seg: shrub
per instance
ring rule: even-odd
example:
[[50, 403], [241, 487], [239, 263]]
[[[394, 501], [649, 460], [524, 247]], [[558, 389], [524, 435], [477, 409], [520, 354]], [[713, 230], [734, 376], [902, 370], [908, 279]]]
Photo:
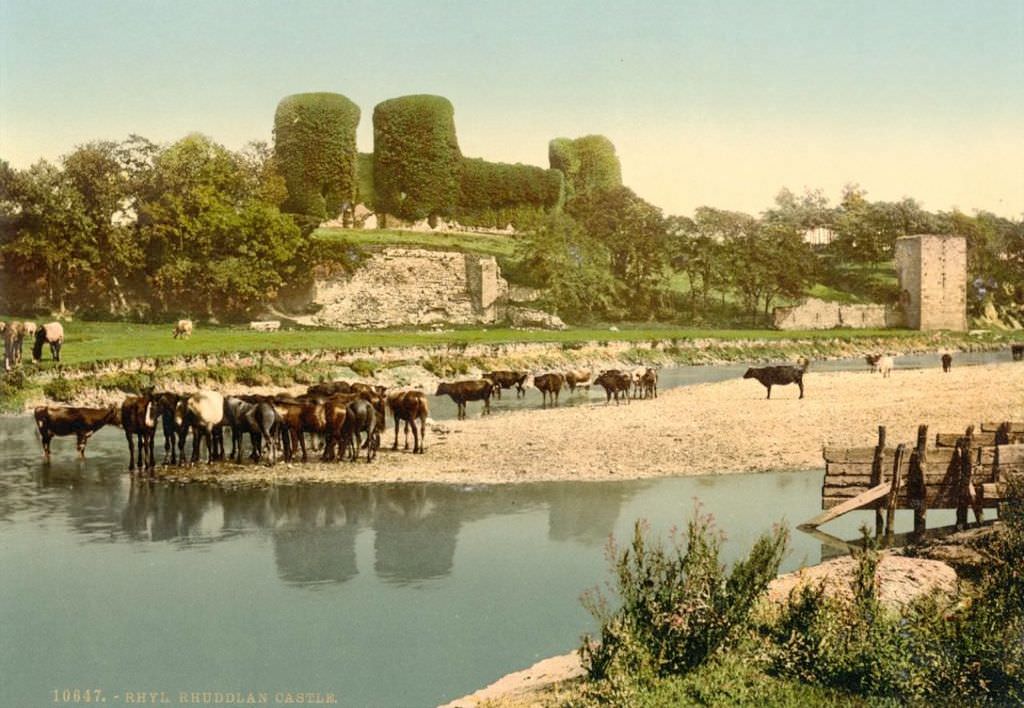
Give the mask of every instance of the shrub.
[[378, 362], [368, 359], [355, 359], [350, 365], [350, 368], [359, 376], [365, 378], [372, 377], [381, 366]]
[[282, 210], [324, 218], [338, 215], [345, 204], [354, 202], [356, 191], [356, 132], [361, 110], [345, 96], [333, 93], [305, 93], [288, 96], [278, 104], [274, 123], [275, 153], [280, 171], [284, 179], [289, 194]]
[[461, 154], [457, 142], [452, 104], [442, 96], [412, 95], [388, 100], [376, 105], [373, 116], [374, 136], [374, 186], [376, 206], [381, 211], [411, 220], [452, 214], [458, 199]]
[[746, 623], [753, 604], [777, 572], [789, 534], [781, 527], [757, 540], [747, 558], [736, 563], [729, 574], [720, 560], [721, 537], [713, 531], [711, 518], [697, 513], [688, 525], [684, 540], [673, 532], [667, 547], [659, 540], [650, 538], [644, 523], [638, 520], [630, 547], [620, 552], [612, 542], [609, 549], [619, 607], [610, 611], [608, 601], [597, 589], [584, 595], [583, 604], [600, 623], [600, 641], [596, 643], [586, 635], [579, 652], [591, 679], [604, 679], [627, 686], [650, 677], [684, 674], [702, 663], [719, 648], [736, 628]]
[[563, 197], [564, 176], [557, 170], [519, 164], [495, 163], [479, 159], [466, 159], [461, 160], [459, 199], [455, 215], [458, 221], [464, 225], [504, 228], [509, 223], [519, 227], [536, 220], [549, 210], [559, 205]]
[[945, 701], [956, 695], [961, 704], [1020, 704], [1024, 698], [1024, 575], [1020, 570], [1024, 557], [1024, 523], [1007, 517], [989, 552], [990, 568], [980, 580], [974, 596], [951, 610], [948, 603], [934, 596], [921, 599], [900, 612], [885, 610], [878, 604], [874, 581], [878, 554], [865, 528], [851, 602], [827, 597], [822, 588], [805, 588], [792, 597], [779, 620], [770, 627], [774, 672], [820, 686], [839, 688], [865, 696], [918, 702]]
[[63, 375], [59, 375], [43, 386], [43, 391], [46, 396], [51, 399], [64, 402], [71, 402], [80, 392], [82, 387], [78, 381], [67, 379]]

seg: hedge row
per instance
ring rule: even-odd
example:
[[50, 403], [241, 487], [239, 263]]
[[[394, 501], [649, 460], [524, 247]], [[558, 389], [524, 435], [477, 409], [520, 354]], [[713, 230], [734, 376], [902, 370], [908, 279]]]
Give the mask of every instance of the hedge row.
[[441, 96], [414, 95], [387, 100], [375, 106], [373, 117], [374, 137], [374, 185], [377, 209], [404, 219], [413, 220], [440, 215], [453, 215], [458, 200], [461, 156], [456, 137], [453, 105]]
[[622, 186], [621, 166], [615, 152], [614, 144], [607, 138], [600, 135], [589, 135], [577, 139], [557, 138], [549, 142], [549, 162], [552, 169], [560, 170], [565, 176], [567, 197], [582, 195], [597, 189], [609, 189]]
[[343, 95], [332, 93], [304, 93], [286, 97], [278, 104], [274, 127], [275, 153], [289, 196], [282, 207], [283, 211], [325, 218], [336, 216], [346, 203], [354, 202], [356, 186], [356, 129], [360, 116], [360, 108]]
[[489, 162], [481, 159], [462, 159], [459, 197], [456, 214], [458, 220], [465, 225], [503, 226], [511, 221], [521, 221], [518, 217], [502, 223], [493, 223], [492, 220], [506, 218], [521, 208], [532, 214], [560, 206], [563, 196], [564, 177], [560, 171], [527, 165]]

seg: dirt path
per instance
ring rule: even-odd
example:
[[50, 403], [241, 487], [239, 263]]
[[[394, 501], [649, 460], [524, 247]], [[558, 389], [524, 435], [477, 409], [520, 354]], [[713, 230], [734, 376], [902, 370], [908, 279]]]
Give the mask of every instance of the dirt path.
[[452, 483], [496, 483], [553, 480], [615, 480], [664, 476], [814, 468], [822, 466], [822, 445], [874, 445], [878, 424], [887, 425], [890, 442], [914, 441], [918, 423], [929, 423], [931, 433], [963, 431], [968, 424], [984, 421], [1024, 420], [1024, 364], [1002, 364], [957, 368], [945, 375], [939, 369], [896, 371], [888, 380], [867, 372], [809, 373], [805, 376], [806, 398], [798, 401], [795, 386], [774, 387], [772, 400], [764, 399], [765, 388], [750, 378], [664, 391], [657, 400], [634, 401], [629, 405], [605, 405], [513, 412], [479, 418], [480, 404], [471, 404], [471, 419], [428, 424], [425, 456], [389, 450], [395, 434], [390, 425], [384, 439], [384, 449], [375, 464], [332, 463], [280, 464], [274, 467], [225, 465], [204, 466], [173, 473], [191, 478], [237, 483], [285, 481], [428, 481]]

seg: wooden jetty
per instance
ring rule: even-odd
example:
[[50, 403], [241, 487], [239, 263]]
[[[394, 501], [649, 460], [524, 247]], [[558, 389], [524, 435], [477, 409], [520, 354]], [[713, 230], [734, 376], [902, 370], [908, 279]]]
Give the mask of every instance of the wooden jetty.
[[983, 522], [984, 509], [997, 507], [1016, 480], [1024, 482], [1024, 423], [981, 423], [979, 433], [972, 424], [963, 434], [937, 434], [932, 446], [928, 445], [928, 426], [920, 425], [915, 445], [901, 443], [894, 448], [887, 445], [886, 428], [880, 425], [876, 447], [848, 448], [825, 448], [823, 452], [826, 466], [822, 495], [822, 512], [799, 527], [809, 531], [848, 512], [859, 509], [874, 509], [876, 513], [876, 533], [892, 537], [896, 509], [914, 510], [914, 533], [925, 532], [927, 511], [933, 508], [956, 509], [956, 526], [966, 528], [969, 510], [973, 511], [977, 523]]

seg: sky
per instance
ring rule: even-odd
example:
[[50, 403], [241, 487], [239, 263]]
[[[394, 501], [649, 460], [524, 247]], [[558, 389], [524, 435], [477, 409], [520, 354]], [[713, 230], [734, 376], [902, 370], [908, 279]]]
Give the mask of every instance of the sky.
[[344, 94], [361, 107], [358, 149], [372, 152], [372, 107], [388, 98], [417, 93], [441, 94], [453, 102], [459, 145], [466, 156], [547, 166], [547, 144], [552, 138], [604, 134], [616, 145], [625, 184], [669, 214], [688, 215], [702, 205], [757, 214], [771, 207], [778, 190], [821, 190], [835, 204], [845, 184], [858, 183], [872, 200], [917, 199], [928, 211], [989, 211], [1015, 220], [1024, 216], [1024, 0], [703, 1], [669, 0], [663, 2], [434, 0], [0, 0], [0, 158], [21, 169], [42, 158], [55, 161], [78, 145], [98, 139], [120, 140], [134, 133], [165, 144], [197, 131], [235, 150], [251, 140], [272, 141], [273, 114], [280, 99], [295, 92], [328, 91]]

